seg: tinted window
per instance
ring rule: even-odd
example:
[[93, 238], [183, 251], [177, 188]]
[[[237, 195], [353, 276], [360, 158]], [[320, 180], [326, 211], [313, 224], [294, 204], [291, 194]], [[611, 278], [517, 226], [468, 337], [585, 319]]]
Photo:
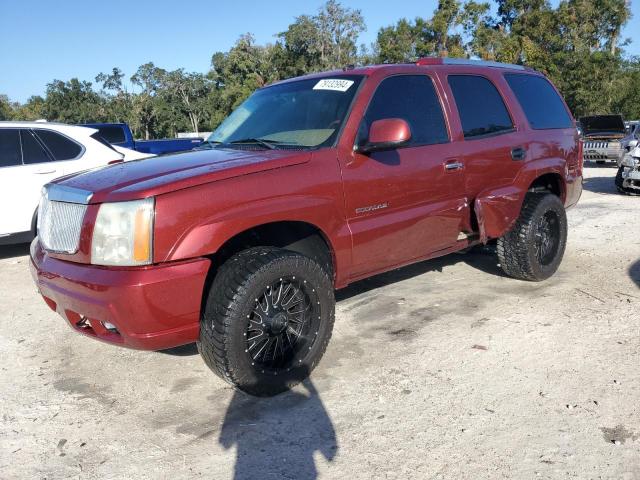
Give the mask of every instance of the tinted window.
[[[124, 143], [126, 140], [123, 128], [116, 126], [107, 126], [103, 127], [98, 127], [99, 135], [108, 142], [117, 144], [120, 143]], [[90, 128], [95, 128], [94, 126]]]
[[460, 117], [465, 138], [471, 138], [511, 130], [513, 125], [506, 107], [498, 91], [491, 81], [483, 77], [468, 75], [453, 75], [448, 77], [448, 81], [451, 88]]
[[78, 157], [82, 151], [82, 147], [77, 143], [57, 132], [49, 130], [35, 130], [36, 134], [53, 155], [54, 159], [58, 161], [65, 160], [70, 160]]
[[441, 106], [431, 79], [424, 75], [401, 75], [387, 78], [383, 80], [376, 90], [362, 122], [359, 135], [358, 144], [365, 143], [371, 124], [377, 120], [392, 118], [402, 118], [410, 125], [412, 137], [408, 145], [419, 145], [443, 143], [448, 141], [448, 135]]
[[520, 74], [506, 74], [505, 77], [518, 100], [527, 118], [532, 129], [572, 128], [573, 123], [560, 97], [549, 81], [542, 77], [532, 75]]
[[23, 163], [28, 164], [43, 163], [51, 160], [45, 150], [39, 143], [31, 132], [27, 130], [21, 130], [23, 158]]
[[21, 165], [21, 155], [19, 134], [17, 129], [0, 129], [0, 167]]
[[93, 134], [92, 133], [91, 138], [97, 141], [108, 148], [116, 152], [117, 152], [110, 143], [103, 138], [100, 134], [100, 132], [97, 132]]

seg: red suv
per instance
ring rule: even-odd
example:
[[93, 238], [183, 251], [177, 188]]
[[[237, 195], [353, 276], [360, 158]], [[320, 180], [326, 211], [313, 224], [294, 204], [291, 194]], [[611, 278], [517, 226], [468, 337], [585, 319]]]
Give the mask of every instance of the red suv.
[[506, 273], [518, 279], [540, 281], [554, 274], [562, 259], [568, 234], [565, 209], [577, 203], [582, 189], [582, 157], [575, 122], [554, 86], [541, 74], [523, 66], [452, 59], [423, 59], [414, 64], [372, 66], [311, 75], [279, 82], [256, 91], [218, 127], [199, 150], [147, 160], [130, 162], [59, 179], [45, 188], [38, 216], [39, 236], [31, 245], [32, 273], [45, 302], [79, 332], [110, 343], [133, 348], [156, 350], [196, 342], [204, 361], [219, 377], [256, 396], [276, 394], [304, 378], [320, 360], [330, 339], [334, 318], [334, 290], [371, 275], [496, 240], [498, 261]]

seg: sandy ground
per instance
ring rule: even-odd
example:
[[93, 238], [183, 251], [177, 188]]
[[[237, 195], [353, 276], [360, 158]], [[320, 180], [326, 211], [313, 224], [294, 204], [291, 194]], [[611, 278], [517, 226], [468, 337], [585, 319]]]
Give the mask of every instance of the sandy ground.
[[37, 296], [28, 271], [27, 247], [1, 248], [0, 375], [0, 478], [233, 478], [335, 478], [436, 478], [459, 479], [498, 478], [593, 478], [640, 479], [640, 199], [618, 195], [613, 188], [614, 168], [587, 168], [584, 197], [569, 214], [570, 232], [566, 256], [557, 275], [540, 285], [504, 278], [490, 252], [455, 255], [406, 268], [365, 281], [338, 293], [336, 329], [326, 356], [306, 384], [273, 399], [255, 399], [236, 392], [210, 373], [191, 346], [164, 353], [127, 351], [92, 341], [72, 332]]

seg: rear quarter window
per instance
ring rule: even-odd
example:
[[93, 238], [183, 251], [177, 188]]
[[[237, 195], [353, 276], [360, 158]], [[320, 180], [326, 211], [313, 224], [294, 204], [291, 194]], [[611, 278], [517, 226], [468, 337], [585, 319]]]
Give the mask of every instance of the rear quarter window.
[[82, 146], [69, 138], [55, 131], [38, 129], [34, 131], [38, 137], [51, 153], [56, 161], [72, 160], [78, 157], [82, 152]]
[[547, 79], [539, 76], [524, 74], [505, 74], [505, 79], [514, 93], [526, 116], [532, 129], [560, 129], [573, 127], [573, 122], [561, 98]]
[[[124, 129], [118, 126], [105, 126], [101, 127], [97, 127], [101, 137], [111, 144], [125, 143], [126, 141]], [[96, 128], [95, 126], [90, 128]]]

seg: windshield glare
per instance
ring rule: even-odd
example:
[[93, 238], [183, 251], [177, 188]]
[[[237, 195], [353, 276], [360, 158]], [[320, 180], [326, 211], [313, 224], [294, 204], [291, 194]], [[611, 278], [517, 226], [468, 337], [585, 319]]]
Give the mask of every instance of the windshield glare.
[[276, 148], [311, 148], [332, 145], [343, 123], [362, 76], [336, 76], [296, 81], [259, 89], [225, 119], [222, 123], [208, 138], [208, 142], [227, 146], [245, 142], [252, 143], [260, 140]]

